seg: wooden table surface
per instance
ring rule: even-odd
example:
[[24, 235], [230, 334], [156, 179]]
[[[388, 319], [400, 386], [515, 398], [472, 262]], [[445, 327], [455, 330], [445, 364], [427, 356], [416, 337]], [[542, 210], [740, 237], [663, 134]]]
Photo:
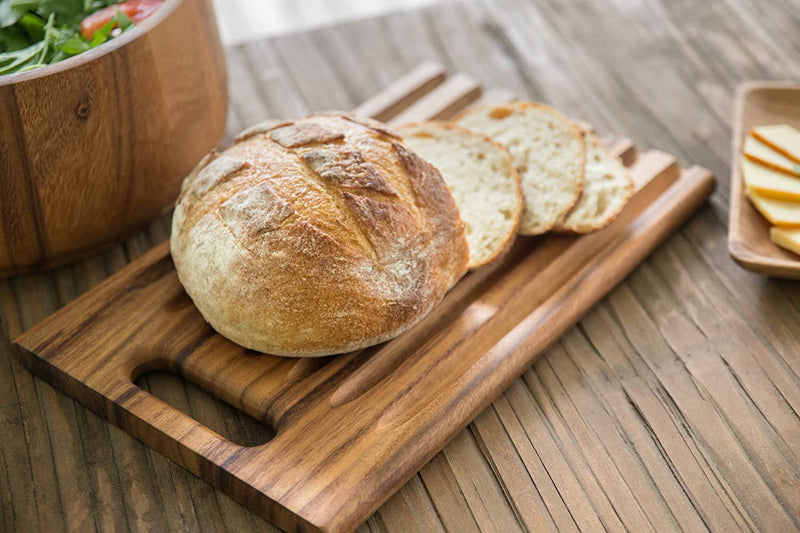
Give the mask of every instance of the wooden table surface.
[[[505, 0], [441, 5], [233, 47], [227, 54], [232, 95], [227, 139], [243, 127], [267, 117], [292, 117], [314, 110], [351, 108], [425, 59], [433, 59], [493, 86], [555, 105], [569, 115], [592, 122], [601, 131], [626, 133], [641, 147], [656, 147], [678, 155], [683, 165], [696, 163], [714, 170], [720, 181], [712, 201], [605, 299], [388, 502], [363, 527], [373, 531], [568, 530], [800, 530], [800, 283], [768, 279], [742, 270], [727, 256], [726, 235], [732, 106], [737, 84], [748, 79], [800, 79], [800, 5], [795, 1], [730, 0], [540, 1]], [[9, 341], [168, 236], [168, 220], [163, 218], [124, 244], [86, 261], [54, 272], [0, 282], [3, 336], [0, 369], [0, 529], [10, 531], [275, 530], [272, 526], [198, 479], [31, 376], [11, 359]], [[199, 390], [166, 376], [153, 376], [143, 385], [239, 443], [264, 438], [261, 427]]]

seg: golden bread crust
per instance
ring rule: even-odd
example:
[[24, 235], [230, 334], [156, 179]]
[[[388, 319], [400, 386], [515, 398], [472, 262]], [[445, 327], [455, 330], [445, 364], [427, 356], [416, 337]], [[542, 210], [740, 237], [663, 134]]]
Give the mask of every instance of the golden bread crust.
[[467, 269], [468, 254], [464, 227], [453, 199], [437, 170], [401, 144], [401, 138], [379, 123], [341, 114], [320, 114], [293, 122], [270, 124], [251, 130], [223, 152], [210, 156], [187, 177], [173, 217], [171, 251], [180, 280], [206, 320], [221, 334], [248, 348], [277, 355], [318, 356], [351, 351], [390, 339], [420, 320]]

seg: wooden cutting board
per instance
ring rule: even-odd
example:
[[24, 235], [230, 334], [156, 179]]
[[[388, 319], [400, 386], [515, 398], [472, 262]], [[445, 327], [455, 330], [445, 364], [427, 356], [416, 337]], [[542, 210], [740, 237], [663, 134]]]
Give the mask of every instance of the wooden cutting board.
[[[393, 341], [355, 353], [316, 359], [291, 359], [252, 353], [220, 337], [205, 323], [180, 285], [165, 242], [14, 341], [17, 358], [33, 373], [286, 530], [345, 531], [357, 527], [513, 381], [544, 351], [689, 217], [708, 198], [715, 184], [710, 171], [697, 167], [681, 170], [672, 156], [652, 149], [639, 155], [628, 140], [610, 138], [611, 147], [629, 165], [636, 184], [636, 194], [613, 224], [601, 231], [581, 237], [555, 235], [520, 239], [502, 264], [466, 275], [423, 322]], [[358, 112], [391, 121], [445, 118], [476, 101], [506, 98], [502, 93], [483, 94], [475, 81], [460, 74], [447, 79], [438, 65], [424, 65], [359, 108]], [[155, 369], [174, 371], [275, 429], [276, 436], [265, 444], [247, 448], [233, 443], [133, 384], [137, 376]]]

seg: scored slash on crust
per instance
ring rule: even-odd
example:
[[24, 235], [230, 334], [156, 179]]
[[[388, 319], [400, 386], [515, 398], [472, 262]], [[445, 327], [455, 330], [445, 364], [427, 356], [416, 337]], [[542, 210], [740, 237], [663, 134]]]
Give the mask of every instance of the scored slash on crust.
[[468, 249], [457, 207], [437, 170], [401, 145], [400, 137], [380, 124], [350, 116], [323, 114], [291, 122], [261, 124], [240, 135], [235, 143], [206, 162], [188, 177], [174, 213], [171, 250], [179, 279], [205, 319], [222, 335], [248, 348], [277, 355], [319, 356], [356, 350], [392, 338], [419, 321], [467, 270]]

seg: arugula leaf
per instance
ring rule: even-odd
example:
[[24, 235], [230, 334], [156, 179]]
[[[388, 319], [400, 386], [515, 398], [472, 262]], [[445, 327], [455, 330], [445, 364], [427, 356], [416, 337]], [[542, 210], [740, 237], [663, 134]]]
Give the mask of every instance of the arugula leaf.
[[120, 28], [122, 32], [126, 31], [129, 28], [133, 26], [133, 22], [129, 16], [124, 12], [118, 9], [114, 18], [117, 22], [118, 27]]
[[15, 72], [21, 69], [27, 64], [32, 64], [34, 60], [41, 52], [44, 47], [44, 42], [41, 41], [20, 50], [0, 54], [0, 74]]
[[55, 13], [51, 13], [48, 18], [48, 20], [44, 30], [44, 36], [43, 38], [44, 46], [37, 63], [43, 64], [50, 48], [51, 41], [54, 39], [53, 32], [53, 26], [55, 18]]
[[12, 8], [35, 13], [43, 18], [47, 18], [50, 13], [55, 13], [58, 24], [62, 26], [67, 26], [77, 30], [80, 23], [85, 16], [99, 9], [117, 3], [121, 0], [0, 0], [1, 3], [10, 2]]
[[70, 25], [74, 20], [83, 18], [85, 16], [83, 0], [11, 0], [11, 6], [18, 8], [22, 8], [28, 11], [34, 12], [44, 18], [48, 17], [52, 12], [56, 15], [60, 23]]
[[68, 37], [64, 34], [61, 41], [56, 44], [56, 49], [64, 55], [61, 59], [82, 53], [91, 49], [90, 44], [84, 40], [81, 36], [76, 33], [71, 33]]
[[0, 28], [6, 28], [15, 24], [26, 11], [24, 8], [12, 6], [12, 0], [0, 0]]
[[93, 48], [102, 44], [107, 40], [111, 32], [117, 23], [114, 16], [110, 20], [94, 33], [90, 42], [90, 48]]
[[120, 10], [103, 27], [96, 31], [90, 41], [83, 38], [80, 33], [81, 22], [88, 15], [98, 10], [120, 2], [121, 0], [0, 0], [0, 75], [30, 70], [65, 59], [84, 52], [102, 44], [119, 33], [125, 32], [134, 26], [130, 17]]
[[5, 52], [16, 51], [29, 46], [32, 42], [24, 31], [17, 25], [13, 25], [6, 28], [0, 28], [0, 53]]
[[19, 25], [29, 36], [32, 42], [40, 41], [44, 38], [45, 32], [46, 21], [37, 15], [30, 13], [26, 13], [19, 21]]

